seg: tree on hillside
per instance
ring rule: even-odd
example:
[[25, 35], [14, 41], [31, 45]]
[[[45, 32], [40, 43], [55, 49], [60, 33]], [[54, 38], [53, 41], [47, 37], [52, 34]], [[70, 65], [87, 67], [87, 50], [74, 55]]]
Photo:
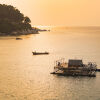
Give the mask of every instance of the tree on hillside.
[[30, 23], [32, 21], [28, 18], [30, 17], [24, 17], [24, 22], [26, 23]]
[[31, 24], [30, 26], [31, 19], [30, 21], [29, 17], [25, 17], [19, 10], [14, 7], [10, 5], [0, 4], [0, 33], [5, 33], [9, 35], [11, 32], [18, 31], [26, 29], [32, 29]]

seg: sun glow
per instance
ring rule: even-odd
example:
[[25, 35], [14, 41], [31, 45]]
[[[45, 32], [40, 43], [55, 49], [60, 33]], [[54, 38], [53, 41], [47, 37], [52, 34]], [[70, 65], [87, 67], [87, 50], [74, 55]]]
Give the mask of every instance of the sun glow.
[[26, 0], [1, 0], [0, 3], [9, 4], [10, 4], [16, 7], [23, 13], [28, 16], [29, 16], [32, 21], [32, 25], [50, 25], [48, 26], [55, 25], [59, 25], [76, 26], [96, 26], [100, 25], [100, 8], [99, 3], [100, 5], [100, 0], [82, 0], [28, 0], [30, 1]]

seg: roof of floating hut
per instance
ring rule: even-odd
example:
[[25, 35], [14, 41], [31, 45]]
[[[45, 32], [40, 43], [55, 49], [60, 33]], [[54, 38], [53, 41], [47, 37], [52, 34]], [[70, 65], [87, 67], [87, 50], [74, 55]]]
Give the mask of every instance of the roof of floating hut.
[[82, 60], [72, 59], [70, 59], [68, 63], [68, 67], [82, 67], [83, 63]]

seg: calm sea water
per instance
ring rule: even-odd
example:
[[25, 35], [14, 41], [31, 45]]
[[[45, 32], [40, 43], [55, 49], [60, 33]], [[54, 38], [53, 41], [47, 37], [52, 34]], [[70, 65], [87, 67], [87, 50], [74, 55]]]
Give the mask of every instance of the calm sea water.
[[[19, 36], [23, 38], [23, 40], [18, 40], [14, 39], [17, 37], [0, 37], [0, 100], [100, 100], [100, 74], [98, 71], [97, 76], [98, 77], [89, 78], [91, 77], [67, 77], [51, 75], [50, 72], [54, 71], [53, 70], [54, 65], [54, 61], [58, 59], [65, 58], [66, 61], [72, 58], [83, 59], [84, 63], [86, 63], [92, 61], [97, 63], [99, 69], [100, 67], [100, 27], [48, 27], [52, 30], [49, 32], [40, 32], [40, 34], [24, 36]], [[43, 55], [33, 56], [31, 52], [36, 50], [37, 51], [47, 51], [51, 53], [48, 55]]]

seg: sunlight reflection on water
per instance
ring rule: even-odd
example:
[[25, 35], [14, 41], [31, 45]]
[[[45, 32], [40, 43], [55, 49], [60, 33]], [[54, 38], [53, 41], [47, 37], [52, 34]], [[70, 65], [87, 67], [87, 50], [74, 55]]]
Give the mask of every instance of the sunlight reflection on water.
[[[99, 77], [100, 79], [100, 75], [98, 72], [96, 78], [82, 77], [61, 77], [49, 74], [53, 71], [54, 63], [54, 61], [60, 58], [66, 58], [67, 61], [70, 58], [78, 58], [83, 59], [83, 60], [86, 64], [88, 61], [92, 61], [97, 62], [99, 69], [100, 67], [100, 60], [99, 62], [100, 54], [100, 35], [99, 33], [100, 29], [90, 30], [92, 29], [82, 29], [54, 28], [49, 32], [41, 32], [40, 34], [25, 36], [20, 36], [24, 39], [22, 40], [16, 40], [15, 37], [0, 37], [0, 58], [1, 56], [0, 63], [0, 100], [67, 100], [65, 99], [72, 100], [99, 100], [100, 98], [99, 94], [100, 92], [99, 84], [100, 82]], [[35, 50], [38, 51], [47, 51], [51, 53], [49, 55], [45, 55], [33, 56], [31, 52]]]

